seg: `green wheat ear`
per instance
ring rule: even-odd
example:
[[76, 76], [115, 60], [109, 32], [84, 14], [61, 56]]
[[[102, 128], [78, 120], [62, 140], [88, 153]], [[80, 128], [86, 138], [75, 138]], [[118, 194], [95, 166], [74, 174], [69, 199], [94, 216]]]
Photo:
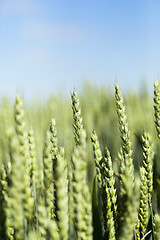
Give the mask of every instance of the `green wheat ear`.
[[92, 143], [93, 147], [94, 156], [96, 169], [97, 176], [98, 182], [100, 189], [102, 186], [102, 153], [100, 147], [100, 146], [97, 135], [95, 131], [93, 131], [91, 138]]
[[103, 182], [105, 182], [105, 186], [106, 184], [109, 190], [112, 206], [113, 211], [115, 220], [117, 216], [117, 196], [115, 186], [115, 181], [114, 174], [113, 170], [112, 161], [109, 150], [106, 147], [105, 151], [105, 155], [104, 159], [102, 163], [103, 173], [104, 177], [103, 175]]
[[137, 227], [137, 240], [140, 236], [141, 235], [143, 237], [145, 233], [147, 228], [148, 220], [149, 214], [148, 216], [149, 211], [148, 198], [148, 189], [147, 180], [146, 171], [144, 167], [141, 167], [140, 170], [141, 183], [140, 190], [140, 202], [139, 213], [139, 217]]
[[119, 129], [121, 134], [122, 150], [124, 159], [124, 163], [127, 168], [128, 168], [129, 174], [131, 176], [132, 180], [132, 185], [134, 185], [134, 169], [132, 155], [131, 139], [130, 134], [128, 127], [127, 117], [125, 111], [125, 107], [123, 103], [123, 98], [121, 94], [121, 91], [118, 85], [119, 84], [116, 84], [115, 89], [115, 95], [117, 111], [119, 125]]
[[38, 239], [47, 240], [45, 239], [60, 240], [60, 237], [58, 231], [57, 225], [54, 219], [51, 220], [48, 216], [46, 206], [45, 208], [45, 204], [44, 199], [40, 198], [39, 200], [38, 207]]
[[33, 198], [31, 195], [30, 182], [30, 158], [29, 153], [28, 138], [27, 133], [25, 129], [24, 112], [23, 106], [23, 102], [21, 98], [17, 95], [16, 99], [14, 112], [15, 122], [15, 129], [16, 131], [19, 144], [19, 147], [17, 144], [17, 149], [19, 149], [20, 156], [21, 160], [21, 166], [20, 170], [21, 170], [22, 177], [21, 181], [23, 182], [22, 187], [22, 194], [23, 208], [25, 217], [28, 222], [28, 223], [32, 220], [33, 220], [34, 199]]
[[44, 190], [45, 204], [47, 211], [48, 217], [52, 219], [54, 216], [54, 205], [53, 201], [54, 197], [54, 193], [53, 176], [53, 166], [51, 152], [50, 136], [50, 132], [48, 131], [47, 130], [46, 137], [44, 146], [43, 157], [43, 173], [44, 179], [43, 177]]
[[69, 239], [69, 228], [68, 209], [68, 188], [67, 171], [67, 167], [64, 150], [65, 149], [61, 148], [60, 147], [59, 152], [57, 155], [57, 162], [55, 166], [55, 181], [56, 193], [57, 211], [58, 222], [57, 222], [59, 230], [59, 234], [61, 239]]
[[83, 122], [81, 114], [81, 110], [79, 100], [76, 92], [75, 89], [71, 95], [74, 124], [73, 123], [76, 147], [73, 154], [72, 155], [72, 162], [73, 168], [71, 188], [73, 192], [73, 198], [70, 197], [70, 199], [73, 203], [74, 211], [73, 221], [75, 222], [75, 227], [78, 240], [79, 239], [92, 239], [92, 231], [93, 233], [92, 225], [91, 202], [91, 198], [89, 190], [86, 179], [87, 178], [87, 174], [86, 172], [87, 168], [86, 155], [86, 132], [83, 128]]
[[36, 153], [36, 149], [34, 136], [34, 132], [32, 128], [31, 128], [28, 134], [29, 151], [30, 161], [30, 178], [32, 191], [34, 192], [37, 186], [37, 174], [38, 170], [37, 172]]
[[151, 207], [151, 202], [153, 187], [153, 159], [154, 153], [153, 155], [152, 145], [150, 137], [151, 136], [147, 133], [145, 131], [142, 137], [143, 156], [144, 158], [143, 162], [145, 170], [146, 170], [146, 174], [148, 190], [148, 198], [149, 204]]
[[157, 132], [158, 137], [160, 140], [160, 89], [159, 82], [157, 81], [155, 81], [154, 86], [154, 99], [153, 97], [154, 102], [154, 106], [155, 120], [155, 124]]
[[[123, 151], [121, 147], [120, 150], [118, 153], [118, 158], [120, 163], [119, 166], [119, 173], [121, 177], [124, 173], [125, 171], [125, 164], [124, 160]], [[123, 184], [121, 180], [120, 178], [120, 183]]]
[[107, 148], [106, 147], [105, 156], [103, 159], [102, 155], [97, 135], [96, 134], [94, 130], [91, 137], [91, 138], [93, 146], [94, 156], [98, 182], [101, 190], [101, 194], [103, 207], [103, 218], [105, 234], [107, 235], [108, 234], [109, 239], [115, 239], [115, 220], [117, 213], [117, 208], [116, 201], [117, 199], [115, 187], [115, 180], [113, 174], [112, 162], [110, 154]]
[[104, 229], [106, 234], [108, 234], [109, 239], [114, 240], [116, 239], [115, 234], [115, 222], [117, 214], [117, 208], [116, 201], [117, 199], [115, 187], [115, 180], [113, 174], [112, 162], [109, 150], [106, 147], [105, 152], [105, 156], [102, 163], [102, 173], [103, 171], [102, 180], [102, 195], [103, 209]]
[[[57, 208], [56, 193], [55, 176], [55, 171], [57, 162], [58, 148], [58, 141], [57, 134], [56, 121], [55, 119], [51, 119], [50, 128], [49, 130], [50, 134], [50, 142], [51, 150], [50, 148], [51, 154], [50, 164], [52, 164], [52, 168], [51, 169], [50, 171], [52, 171], [53, 189], [52, 201], [54, 204], [54, 209], [53, 207], [54, 216], [57, 217]], [[52, 163], [51, 162], [52, 160]]]
[[29, 168], [30, 176], [30, 183], [31, 193], [34, 200], [34, 211], [33, 213], [35, 221], [36, 229], [38, 229], [37, 209], [37, 206], [39, 195], [40, 182], [38, 176], [37, 164], [36, 159], [36, 149], [34, 136], [33, 129], [31, 128], [28, 134], [28, 143], [29, 147], [30, 165], [30, 170]]
[[135, 184], [134, 177], [134, 168], [132, 156], [132, 150], [131, 145], [130, 132], [128, 128], [127, 117], [125, 111], [125, 107], [123, 103], [123, 100], [119, 86], [116, 83], [115, 90], [115, 95], [117, 111], [118, 118], [119, 124], [119, 129], [121, 134], [122, 150], [120, 154], [119, 155], [121, 159], [120, 169], [121, 185], [120, 191], [121, 197], [121, 209], [122, 213], [120, 218], [118, 222], [118, 229], [117, 233], [120, 240], [127, 240], [132, 239], [133, 235], [133, 230], [135, 225], [137, 214], [137, 202], [138, 202], [136, 197], [137, 193], [137, 185]]
[[6, 221], [7, 235], [9, 239], [14, 239], [14, 238], [19, 240], [26, 237], [25, 236], [26, 234], [24, 228], [24, 215], [22, 199], [23, 193], [22, 171], [22, 167], [21, 158], [18, 146], [18, 140], [13, 131], [9, 131], [8, 134], [9, 147], [12, 154], [12, 168], [9, 177], [10, 184], [8, 188], [6, 202], [6, 210], [5, 208], [6, 214]]
[[152, 205], [152, 201], [153, 183], [153, 159], [154, 153], [152, 148], [152, 144], [150, 136], [148, 133], [144, 132], [144, 133], [142, 137], [143, 156], [144, 157], [143, 164], [145, 169], [147, 181], [148, 193], [148, 201], [151, 215], [152, 227], [152, 235], [154, 239], [154, 221]]
[[86, 152], [86, 134], [85, 130], [81, 130], [80, 134], [79, 135], [79, 145], [76, 146], [72, 155], [73, 171], [73, 197], [74, 219], [75, 227], [77, 238], [78, 239], [92, 239], [92, 231], [93, 233], [92, 224], [91, 201], [91, 199], [90, 194], [86, 179], [87, 178], [86, 167], [86, 158], [85, 160]]
[[54, 162], [57, 156], [58, 150], [58, 145], [57, 132], [56, 125], [56, 121], [55, 119], [51, 119], [50, 128], [50, 138], [51, 146], [52, 160], [54, 165]]
[[74, 122], [73, 126], [74, 128], [74, 132], [76, 145], [79, 145], [80, 143], [80, 133], [83, 128], [83, 122], [81, 114], [81, 110], [79, 100], [75, 89], [74, 88], [72, 95], [71, 93], [72, 105], [73, 114]]

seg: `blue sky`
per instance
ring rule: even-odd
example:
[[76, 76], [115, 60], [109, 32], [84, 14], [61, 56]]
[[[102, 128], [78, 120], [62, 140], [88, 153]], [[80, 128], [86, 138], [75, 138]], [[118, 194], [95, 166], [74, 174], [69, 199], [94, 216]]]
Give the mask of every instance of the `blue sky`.
[[0, 0], [0, 95], [5, 94], [14, 97], [18, 91], [23, 91], [26, 96], [31, 96], [35, 93], [39, 93], [46, 96], [55, 91], [60, 90], [66, 94], [70, 94], [70, 92], [73, 88], [80, 89], [84, 80], [88, 79], [95, 84], [108, 86], [114, 90], [114, 85], [117, 80], [123, 92], [129, 89], [138, 90], [141, 84], [141, 79], [146, 79], [149, 88], [153, 91], [153, 84], [155, 80], [160, 78], [160, 0], [102, 0], [98, 1], [90, 0], [56, 0]]

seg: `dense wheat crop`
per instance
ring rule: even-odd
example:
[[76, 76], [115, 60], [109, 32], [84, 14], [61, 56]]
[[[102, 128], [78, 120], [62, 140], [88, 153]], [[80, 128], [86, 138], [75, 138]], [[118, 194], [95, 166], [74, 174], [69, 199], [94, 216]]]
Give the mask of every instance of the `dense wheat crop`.
[[116, 84], [114, 93], [104, 88], [99, 88], [86, 84], [82, 92], [78, 96], [75, 88], [71, 94], [70, 99], [62, 95], [54, 95], [44, 102], [34, 101], [31, 105], [24, 102], [21, 97], [17, 95], [14, 104], [6, 98], [2, 98], [0, 112], [0, 236], [1, 240], [37, 240], [41, 239], [60, 240], [91, 240], [138, 240], [151, 239], [156, 240], [160, 239], [160, 102], [160, 87], [157, 80], [154, 85], [153, 97], [144, 90], [138, 93], [129, 92], [123, 95], [118, 84]]

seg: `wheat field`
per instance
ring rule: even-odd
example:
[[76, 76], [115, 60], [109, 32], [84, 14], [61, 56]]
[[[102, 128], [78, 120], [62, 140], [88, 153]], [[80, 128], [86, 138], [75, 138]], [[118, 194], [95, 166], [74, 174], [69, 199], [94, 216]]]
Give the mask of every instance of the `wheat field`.
[[78, 95], [75, 89], [71, 92], [70, 99], [62, 95], [54, 94], [43, 102], [34, 100], [31, 104], [24, 102], [21, 96], [17, 95], [13, 104], [7, 97], [1, 98], [0, 119], [0, 218], [0, 240], [37, 240], [41, 239], [54, 240], [129, 240], [160, 239], [160, 132], [160, 87], [159, 82], [155, 81], [153, 92], [153, 97], [145, 90], [140, 93], [128, 92], [123, 96], [120, 87], [117, 83], [113, 92], [103, 87], [98, 88], [86, 83], [82, 92]]

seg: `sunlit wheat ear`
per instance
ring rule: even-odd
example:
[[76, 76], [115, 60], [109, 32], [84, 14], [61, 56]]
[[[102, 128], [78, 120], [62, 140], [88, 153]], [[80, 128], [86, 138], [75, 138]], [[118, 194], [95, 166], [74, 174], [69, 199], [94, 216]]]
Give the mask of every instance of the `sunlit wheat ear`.
[[101, 190], [101, 194], [103, 206], [103, 212], [104, 226], [105, 232], [108, 232], [110, 239], [115, 239], [115, 226], [114, 217], [116, 217], [117, 211], [116, 198], [117, 200], [116, 191], [114, 187], [115, 181], [113, 175], [112, 163], [109, 151], [106, 148], [106, 154], [104, 159], [102, 158], [102, 154], [100, 148], [97, 136], [95, 132], [96, 131], [93, 131], [91, 139], [92, 141], [94, 154], [96, 169], [98, 182]]
[[87, 240], [91, 240], [93, 239], [93, 235], [92, 218], [92, 211], [91, 200], [91, 196], [88, 185], [87, 186], [87, 182], [85, 186], [84, 184], [83, 191], [83, 198], [85, 199], [84, 204], [84, 208], [85, 212], [83, 218], [84, 216], [84, 220], [86, 225], [85, 236]]
[[140, 221], [138, 216], [137, 219], [137, 223], [135, 225], [135, 230], [134, 228], [136, 239], [138, 240], [142, 239], [140, 237]]
[[124, 160], [124, 165], [129, 168], [128, 169], [129, 173], [132, 179], [132, 185], [134, 185], [134, 169], [132, 156], [132, 152], [131, 141], [130, 132], [128, 128], [127, 116], [126, 116], [124, 103], [123, 102], [123, 98], [121, 94], [120, 88], [119, 88], [118, 84], [116, 84], [115, 89], [115, 95], [117, 111], [119, 126], [119, 128], [121, 135], [122, 148]]
[[56, 121], [55, 119], [51, 119], [50, 128], [49, 127], [50, 137], [50, 142], [51, 150], [50, 148], [51, 154], [52, 167], [53, 181], [53, 197], [52, 195], [53, 199], [52, 200], [54, 204], [54, 215], [57, 219], [57, 206], [56, 193], [55, 176], [56, 166], [57, 162], [58, 148], [58, 141], [57, 132]]
[[96, 169], [97, 177], [100, 189], [102, 186], [102, 154], [99, 143], [98, 138], [95, 131], [93, 131], [91, 138], [92, 143], [93, 147], [94, 156]]
[[[124, 174], [125, 168], [125, 164], [124, 160], [123, 151], [121, 147], [120, 150], [118, 153], [119, 163], [120, 161], [119, 168], [119, 172], [120, 176]], [[121, 184], [121, 181], [120, 182]]]
[[32, 196], [31, 197], [30, 180], [29, 164], [30, 162], [29, 150], [28, 141], [28, 137], [25, 128], [24, 115], [23, 102], [21, 98], [17, 95], [15, 105], [14, 111], [15, 123], [15, 127], [19, 144], [19, 146], [17, 146], [17, 150], [18, 148], [19, 150], [21, 161], [21, 171], [22, 177], [21, 181], [23, 182], [22, 187], [22, 197], [24, 214], [26, 219], [26, 221], [30, 222], [33, 217], [34, 205], [34, 200]]
[[[77, 238], [80, 239], [87, 239], [87, 235], [89, 240], [91, 237], [92, 228], [91, 219], [91, 211], [90, 213], [91, 207], [91, 202], [89, 201], [90, 197], [88, 197], [89, 192], [86, 180], [87, 175], [86, 168], [86, 157], [85, 159], [86, 153], [86, 134], [85, 130], [81, 130], [80, 135], [79, 141], [79, 145], [76, 146], [72, 155], [73, 171], [73, 198], [74, 216], [74, 220]], [[85, 214], [89, 214], [88, 218]], [[88, 231], [88, 226], [91, 230]]]
[[109, 189], [106, 183], [106, 186], [104, 182], [103, 186], [102, 195], [103, 207], [103, 211], [104, 227], [105, 233], [108, 233], [109, 239], [114, 240], [116, 240], [115, 233], [115, 224], [112, 208], [112, 201]]
[[39, 200], [38, 209], [38, 239], [46, 240], [47, 239], [60, 240], [60, 237], [58, 231], [57, 225], [54, 219], [51, 220], [48, 216], [44, 201], [41, 197]]
[[52, 157], [52, 161], [54, 161], [54, 158], [55, 160], [58, 152], [58, 141], [57, 134], [56, 121], [55, 119], [51, 119], [50, 128], [50, 135], [51, 149]]
[[113, 174], [112, 163], [111, 159], [110, 154], [107, 148], [105, 150], [105, 156], [102, 162], [102, 182], [101, 193], [102, 201], [103, 207], [102, 205], [103, 213], [103, 218], [105, 234], [108, 234], [109, 238], [110, 239], [115, 240], [115, 220], [117, 213], [117, 208], [116, 201], [117, 199], [115, 187], [115, 182]]
[[144, 160], [143, 159], [143, 164], [146, 171], [147, 184], [148, 188], [148, 196], [149, 204], [151, 207], [151, 202], [153, 187], [153, 158], [154, 154], [153, 152], [152, 143], [150, 137], [151, 136], [147, 133], [145, 131], [142, 137], [143, 156]]
[[160, 140], [160, 89], [159, 82], [157, 81], [155, 81], [154, 86], [154, 96], [153, 101], [154, 99], [154, 108], [155, 120], [155, 124], [157, 132], [158, 137]]
[[134, 168], [132, 154], [131, 140], [130, 133], [128, 126], [127, 117], [125, 111], [125, 107], [123, 101], [123, 100], [119, 86], [116, 83], [115, 90], [115, 95], [117, 111], [119, 126], [120, 134], [121, 132], [122, 151], [120, 154], [121, 161], [120, 166], [120, 170], [121, 186], [120, 190], [121, 202], [121, 208], [122, 214], [120, 220], [119, 218], [118, 235], [119, 239], [125, 239], [127, 240], [132, 239], [133, 235], [133, 228], [134, 228], [137, 216], [137, 185], [135, 185], [134, 176]]
[[48, 217], [52, 219], [54, 216], [54, 205], [53, 201], [54, 197], [54, 193], [53, 176], [53, 165], [51, 151], [50, 136], [51, 138], [50, 133], [51, 132], [47, 131], [45, 141], [43, 155], [43, 171], [44, 179], [43, 177], [44, 190], [45, 204], [47, 211]]
[[140, 190], [140, 199], [139, 216], [139, 223], [138, 221], [139, 227], [139, 232], [141, 233], [141, 237], [142, 235], [143, 237], [146, 232], [148, 221], [149, 208], [148, 201], [148, 189], [147, 180], [146, 171], [144, 167], [141, 167], [140, 170], [141, 183]]
[[[4, 224], [6, 225], [6, 234], [9, 239], [14, 239], [14, 233], [13, 218], [13, 214], [11, 210], [12, 206], [12, 202], [10, 200], [10, 196], [9, 198], [11, 187], [10, 185], [10, 188], [7, 189], [7, 194], [5, 196], [5, 200], [6, 202], [5, 207], [4, 211], [5, 210], [6, 219]], [[10, 154], [10, 166], [9, 171], [8, 180], [11, 181], [13, 172], [12, 169], [14, 164], [16, 152], [16, 148], [14, 147], [18, 144], [17, 142], [17, 138], [15, 141], [15, 133], [13, 128], [9, 128], [6, 132], [7, 133], [8, 147]], [[8, 184], [7, 185], [9, 188]]]
[[121, 182], [122, 180], [121, 188], [120, 192], [121, 196], [120, 200], [122, 205], [120, 209], [121, 213], [120, 217], [119, 215], [118, 224], [117, 235], [119, 238], [117, 239], [132, 240], [133, 236], [133, 230], [135, 227], [137, 217], [138, 213], [138, 187], [136, 183], [133, 189], [132, 184], [132, 179], [130, 175], [128, 174], [129, 172], [127, 168], [125, 168], [125, 170], [123, 174], [121, 176]]
[[81, 110], [79, 100], [75, 89], [74, 88], [72, 95], [71, 93], [72, 105], [73, 116], [74, 122], [73, 126], [74, 128], [74, 133], [76, 145], [79, 145], [80, 143], [80, 133], [83, 128], [83, 122], [81, 114]]
[[67, 171], [66, 158], [65, 160], [64, 149], [60, 147], [59, 152], [57, 155], [57, 162], [55, 168], [55, 179], [56, 193], [57, 211], [58, 222], [59, 234], [61, 239], [69, 239], [69, 228], [68, 209], [68, 188]]
[[73, 223], [74, 215], [74, 210], [73, 212], [74, 207], [73, 194], [73, 169], [72, 160], [70, 159], [68, 163], [68, 201], [69, 207], [68, 205], [69, 223], [69, 228], [70, 238], [73, 234], [74, 230], [74, 221]]
[[41, 182], [39, 179], [39, 177], [37, 167], [36, 151], [35, 140], [34, 136], [33, 129], [31, 128], [28, 134], [28, 144], [29, 148], [30, 164], [29, 168], [30, 167], [29, 171], [30, 175], [30, 182], [31, 194], [34, 200], [34, 211], [33, 213], [35, 221], [36, 229], [38, 229], [37, 209], [37, 203], [39, 195], [39, 191]]
[[15, 238], [20, 240], [21, 239], [25, 237], [24, 220], [23, 199], [23, 194], [22, 169], [23, 167], [21, 161], [21, 157], [19, 149], [19, 145], [17, 137], [15, 136], [13, 131], [9, 131], [8, 134], [9, 147], [11, 152], [12, 152], [12, 167], [9, 178], [10, 184], [7, 191], [8, 192], [6, 197], [6, 210], [5, 208], [6, 214], [6, 221], [7, 235], [9, 239], [13, 239]]
[[115, 219], [117, 215], [117, 196], [115, 186], [115, 181], [113, 169], [112, 165], [112, 161], [109, 150], [106, 147], [105, 151], [105, 155], [104, 159], [102, 163], [103, 175], [103, 181], [108, 187], [110, 195], [112, 206], [112, 207], [114, 214]]
[[31, 128], [28, 134], [29, 151], [30, 161], [30, 179], [32, 191], [34, 192], [37, 185], [37, 172], [38, 172], [37, 168], [36, 151], [35, 141], [33, 129]]

